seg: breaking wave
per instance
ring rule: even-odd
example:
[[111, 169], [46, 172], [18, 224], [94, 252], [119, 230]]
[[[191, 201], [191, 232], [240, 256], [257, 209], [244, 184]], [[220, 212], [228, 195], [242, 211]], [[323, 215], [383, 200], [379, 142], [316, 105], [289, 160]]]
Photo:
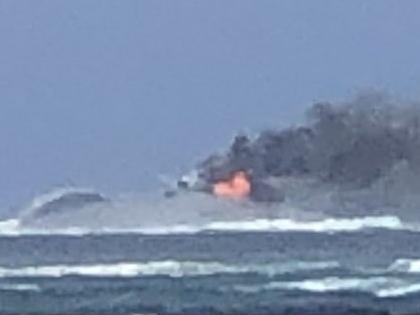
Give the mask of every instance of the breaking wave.
[[34, 198], [31, 202], [26, 210], [30, 212], [35, 210], [35, 209], [43, 207], [48, 204], [57, 200], [67, 195], [75, 193], [94, 193], [92, 190], [83, 188], [65, 187], [61, 188], [55, 189], [51, 191], [40, 195]]
[[81, 265], [64, 265], [34, 266], [19, 268], [0, 268], [0, 278], [7, 278], [34, 277], [59, 277], [72, 275], [94, 277], [128, 277], [149, 276], [164, 275], [172, 277], [199, 276], [210, 276], [216, 274], [230, 274], [253, 273], [263, 274], [268, 276], [305, 271], [319, 270], [339, 268], [339, 263], [332, 261], [308, 262], [303, 261], [283, 263], [238, 265], [215, 262], [181, 261], [167, 260], [165, 261], [156, 261], [140, 263], [138, 262], [126, 262], [111, 264]]
[[17, 219], [12, 219], [8, 220], [0, 221], [0, 235], [14, 235], [18, 233], [19, 229], [19, 220]]
[[[59, 265], [31, 266], [16, 268], [0, 267], [0, 278], [58, 278], [67, 276], [127, 278], [157, 276], [166, 276], [175, 278], [201, 276], [206, 277], [223, 274], [259, 274], [272, 278], [280, 275], [291, 274], [301, 275], [303, 272], [328, 270], [332, 271], [345, 270], [338, 261], [297, 261], [270, 263], [242, 264], [233, 264], [217, 262], [163, 260], [161, 261], [137, 262], [124, 262], [104, 264], [80, 265]], [[394, 272], [420, 272], [416, 268], [408, 269], [396, 268], [410, 261], [413, 265], [418, 264], [419, 260], [398, 259], [389, 267], [383, 270], [383, 275], [337, 276], [329, 276], [321, 278], [312, 278], [299, 280], [271, 281], [262, 284], [234, 285], [233, 289], [244, 293], [253, 294], [265, 291], [302, 291], [316, 293], [331, 293], [344, 291], [353, 292], [369, 293], [379, 298], [395, 298], [420, 292], [420, 280], [416, 278], [399, 277]], [[5, 284], [0, 286], [0, 290], [39, 291], [39, 286], [32, 284]]]
[[382, 274], [380, 275], [369, 275], [368, 269], [362, 272], [363, 277], [357, 277], [353, 276], [343, 277], [331, 276], [322, 278], [308, 279], [297, 281], [272, 281], [268, 283], [260, 285], [237, 285], [234, 289], [247, 293], [255, 293], [263, 291], [281, 290], [285, 291], [294, 290], [311, 292], [316, 293], [323, 293], [343, 291], [349, 291], [369, 293], [374, 295], [379, 298], [394, 298], [414, 294], [420, 292], [420, 282], [418, 278], [409, 278], [397, 276], [406, 273], [420, 273], [420, 259], [401, 259], [396, 260], [388, 267], [384, 269], [374, 271], [375, 274]]
[[50, 192], [36, 197], [27, 208], [23, 210], [19, 217], [21, 222], [26, 223], [35, 222], [46, 217], [56, 216], [65, 213], [72, 212], [96, 205], [103, 205], [109, 202], [107, 198], [92, 190], [77, 188], [60, 188], [62, 189], [57, 189]]
[[290, 219], [259, 219], [244, 221], [217, 221], [202, 225], [174, 225], [150, 227], [128, 228], [95, 228], [72, 227], [57, 229], [36, 229], [19, 225], [19, 220], [14, 219], [5, 221], [0, 221], [0, 235], [9, 236], [34, 235], [67, 235], [76, 236], [104, 234], [136, 234], [157, 235], [180, 234], [193, 234], [205, 232], [305, 232], [324, 233], [355, 232], [370, 229], [407, 230], [414, 231], [414, 227], [403, 223], [398, 217], [390, 216], [382, 216], [378, 217], [336, 218], [328, 218], [323, 220], [311, 221], [298, 221]]
[[20, 284], [0, 284], [0, 292], [3, 291], [40, 291], [40, 287], [38, 285], [34, 284], [24, 284], [18, 283]]
[[388, 229], [395, 230], [414, 229], [401, 221], [400, 217], [389, 215], [375, 216], [341, 217], [327, 217], [314, 211], [309, 212], [287, 205], [265, 208], [261, 205], [223, 201], [203, 194], [187, 194], [174, 199], [165, 199], [147, 196], [132, 198], [125, 196], [112, 202], [101, 195], [92, 191], [77, 189], [61, 189], [35, 198], [29, 207], [23, 211], [19, 217], [0, 222], [0, 235], [16, 236], [25, 235], [61, 235], [114, 234], [193, 234], [203, 232], [313, 232], [322, 233], [345, 232], [354, 232], [366, 229]]
[[367, 217], [361, 218], [341, 219], [329, 218], [321, 221], [305, 222], [299, 222], [288, 219], [273, 219], [275, 220], [261, 219], [252, 221], [236, 222], [217, 222], [210, 224], [207, 228], [208, 230], [225, 231], [282, 231], [293, 231], [316, 232], [339, 232], [358, 231], [371, 228], [398, 229], [403, 229], [404, 227], [403, 223], [396, 217], [390, 216], [384, 216], [382, 217]]
[[264, 285], [236, 286], [235, 289], [243, 292], [254, 293], [262, 291], [277, 290], [294, 290], [318, 293], [324, 293], [342, 291], [350, 291], [370, 293], [379, 298], [390, 298], [403, 296], [409, 294], [420, 292], [420, 282], [413, 283], [409, 281], [393, 277], [381, 277], [359, 278], [353, 277], [349, 278], [327, 277], [327, 278], [296, 281], [285, 281], [287, 282], [274, 281]]
[[420, 259], [398, 259], [389, 269], [392, 271], [398, 272], [415, 273], [420, 273]]

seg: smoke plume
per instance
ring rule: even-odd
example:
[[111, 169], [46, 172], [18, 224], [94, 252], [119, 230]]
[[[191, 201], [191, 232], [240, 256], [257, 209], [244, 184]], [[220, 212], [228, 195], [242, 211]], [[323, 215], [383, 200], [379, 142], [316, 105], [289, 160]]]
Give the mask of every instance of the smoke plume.
[[[198, 176], [204, 182], [212, 184], [227, 177], [233, 172], [243, 170], [250, 174], [254, 182], [282, 181], [284, 190], [297, 181], [313, 182], [318, 187], [328, 187], [329, 191], [349, 192], [360, 191], [381, 194], [381, 200], [391, 203], [400, 197], [399, 190], [409, 193], [416, 194], [420, 185], [419, 177], [420, 173], [420, 106], [416, 104], [401, 104], [381, 94], [363, 94], [348, 102], [336, 104], [326, 102], [316, 103], [308, 110], [305, 124], [281, 130], [267, 130], [252, 138], [239, 134], [225, 154], [213, 155], [198, 165]], [[390, 196], [393, 191], [397, 196]], [[284, 185], [285, 180], [288, 184]]]

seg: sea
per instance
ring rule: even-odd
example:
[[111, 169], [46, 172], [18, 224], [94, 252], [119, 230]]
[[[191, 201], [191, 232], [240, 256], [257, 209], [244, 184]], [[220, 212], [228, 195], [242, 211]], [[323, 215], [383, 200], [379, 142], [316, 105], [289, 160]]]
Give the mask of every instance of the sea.
[[136, 230], [112, 230], [94, 231], [73, 229], [52, 231], [30, 230], [19, 228], [16, 219], [0, 221], [0, 315], [78, 314], [123, 315], [148, 314], [251, 314], [330, 315], [353, 314], [364, 315], [377, 314], [420, 315], [420, 231], [394, 216], [379, 216], [344, 219], [325, 219], [308, 223], [281, 219], [213, 223], [200, 229]]

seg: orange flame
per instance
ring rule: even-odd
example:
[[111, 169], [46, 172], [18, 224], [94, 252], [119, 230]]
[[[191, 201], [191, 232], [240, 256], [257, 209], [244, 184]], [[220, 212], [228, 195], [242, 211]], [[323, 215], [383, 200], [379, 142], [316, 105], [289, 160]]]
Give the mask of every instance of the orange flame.
[[217, 182], [213, 187], [213, 194], [219, 197], [234, 199], [243, 199], [249, 196], [251, 189], [251, 184], [247, 175], [244, 171], [239, 171], [234, 173], [230, 180]]

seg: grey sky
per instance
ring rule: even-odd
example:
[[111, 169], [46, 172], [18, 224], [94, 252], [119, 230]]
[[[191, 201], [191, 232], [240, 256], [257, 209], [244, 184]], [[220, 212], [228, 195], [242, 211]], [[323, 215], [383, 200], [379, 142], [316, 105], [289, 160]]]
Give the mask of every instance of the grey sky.
[[80, 186], [94, 187], [107, 192], [135, 191], [155, 187], [159, 173], [176, 173], [191, 166], [199, 158], [226, 144], [237, 130], [256, 131], [268, 126], [283, 126], [297, 119], [305, 107], [315, 100], [343, 98], [360, 89], [372, 87], [386, 90], [395, 94], [414, 98], [419, 96], [420, 70], [420, 1], [261, 1], [192, 0], [108, 1], [0, 0], [0, 210], [20, 204], [35, 194], [70, 182]]

